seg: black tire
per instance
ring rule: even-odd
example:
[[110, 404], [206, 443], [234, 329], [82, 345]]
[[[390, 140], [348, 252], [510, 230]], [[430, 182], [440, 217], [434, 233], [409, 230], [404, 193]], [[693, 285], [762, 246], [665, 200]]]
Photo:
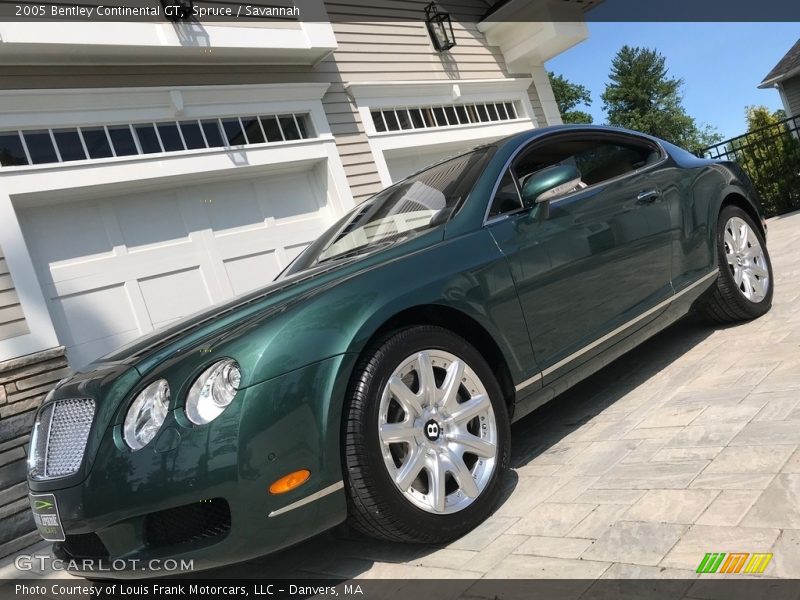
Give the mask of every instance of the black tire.
[[[348, 502], [349, 524], [361, 532], [370, 536], [395, 541], [434, 544], [444, 543], [463, 536], [489, 516], [499, 500], [502, 480], [508, 468], [510, 453], [510, 432], [508, 414], [501, 388], [486, 361], [477, 350], [460, 337], [445, 328], [424, 325], [402, 328], [383, 337], [365, 351], [353, 374], [345, 407], [343, 429], [344, 448], [343, 459]], [[481, 494], [462, 510], [451, 514], [433, 514], [413, 505], [396, 487], [384, 463], [378, 431], [379, 408], [382, 391], [396, 367], [411, 354], [426, 349], [439, 349], [455, 355], [466, 362], [480, 379], [489, 395], [497, 424], [497, 448], [495, 469]]]
[[[717, 257], [720, 274], [714, 285], [704, 296], [698, 306], [701, 314], [710, 321], [717, 323], [730, 323], [755, 319], [768, 312], [772, 304], [774, 280], [771, 262], [764, 237], [760, 229], [746, 212], [737, 206], [730, 205], [723, 208], [718, 219], [716, 231]], [[732, 269], [727, 262], [725, 251], [724, 230], [727, 223], [733, 216], [744, 220], [757, 237], [763, 251], [769, 276], [769, 286], [764, 298], [757, 302], [752, 301], [746, 298], [735, 281]]]

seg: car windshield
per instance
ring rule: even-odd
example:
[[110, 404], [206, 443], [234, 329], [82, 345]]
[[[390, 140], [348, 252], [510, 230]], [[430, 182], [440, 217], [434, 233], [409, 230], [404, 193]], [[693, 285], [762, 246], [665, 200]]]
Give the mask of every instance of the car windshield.
[[446, 221], [452, 212], [469, 192], [480, 174], [488, 149], [483, 147], [444, 161], [417, 173], [384, 190], [362, 203], [332, 227], [315, 242], [287, 269], [286, 274], [298, 272], [320, 263], [370, 252], [409, 238]]

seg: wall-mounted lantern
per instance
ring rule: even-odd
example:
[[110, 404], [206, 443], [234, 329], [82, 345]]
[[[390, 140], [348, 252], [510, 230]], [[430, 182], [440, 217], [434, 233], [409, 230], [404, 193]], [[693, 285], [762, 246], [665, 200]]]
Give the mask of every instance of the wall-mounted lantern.
[[454, 47], [456, 43], [450, 15], [446, 12], [440, 12], [434, 2], [432, 2], [425, 7], [426, 21], [426, 25], [434, 47], [439, 52], [444, 52]]

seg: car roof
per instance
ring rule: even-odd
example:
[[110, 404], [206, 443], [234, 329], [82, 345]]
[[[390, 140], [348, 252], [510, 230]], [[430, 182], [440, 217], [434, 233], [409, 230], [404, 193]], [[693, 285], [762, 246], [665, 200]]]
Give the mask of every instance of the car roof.
[[581, 124], [561, 124], [531, 129], [496, 140], [492, 145], [497, 147], [501, 147], [507, 144], [517, 144], [540, 137], [558, 132], [581, 131], [612, 134], [617, 133], [628, 134], [646, 138], [658, 142], [663, 142], [655, 137], [644, 133], [624, 128], [605, 125]]

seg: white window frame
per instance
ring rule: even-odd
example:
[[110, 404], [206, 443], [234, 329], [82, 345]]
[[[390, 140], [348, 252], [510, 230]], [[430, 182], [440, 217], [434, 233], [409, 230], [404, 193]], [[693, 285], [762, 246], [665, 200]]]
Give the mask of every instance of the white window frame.
[[[403, 82], [364, 82], [347, 84], [346, 89], [355, 102], [369, 142], [381, 182], [385, 187], [393, 183], [388, 166], [389, 155], [394, 154], [412, 153], [415, 148], [459, 146], [472, 142], [477, 145], [483, 141], [496, 139], [534, 128], [538, 125], [527, 91], [531, 84], [531, 78], [508, 78], [504, 79], [415, 81]], [[477, 103], [483, 102], [513, 102], [517, 112], [517, 118], [512, 120], [450, 125], [446, 125], [433, 128], [377, 132], [370, 111], [391, 108], [421, 107]]]
[[341, 159], [321, 101], [329, 86], [328, 82], [291, 84], [42, 90], [0, 91], [0, 103], [5, 109], [0, 115], [0, 129], [50, 129], [101, 124], [213, 118], [230, 115], [307, 113], [315, 134], [313, 138], [229, 148], [214, 148], [2, 168], [0, 172], [0, 239], [30, 333], [0, 341], [0, 362], [60, 345], [17, 216], [17, 209], [57, 196], [60, 201], [88, 195], [112, 195], [121, 189], [130, 194], [153, 186], [191, 184], [228, 176], [253, 176], [287, 168], [311, 168], [323, 161], [327, 163], [328, 187], [334, 219], [355, 206]]

